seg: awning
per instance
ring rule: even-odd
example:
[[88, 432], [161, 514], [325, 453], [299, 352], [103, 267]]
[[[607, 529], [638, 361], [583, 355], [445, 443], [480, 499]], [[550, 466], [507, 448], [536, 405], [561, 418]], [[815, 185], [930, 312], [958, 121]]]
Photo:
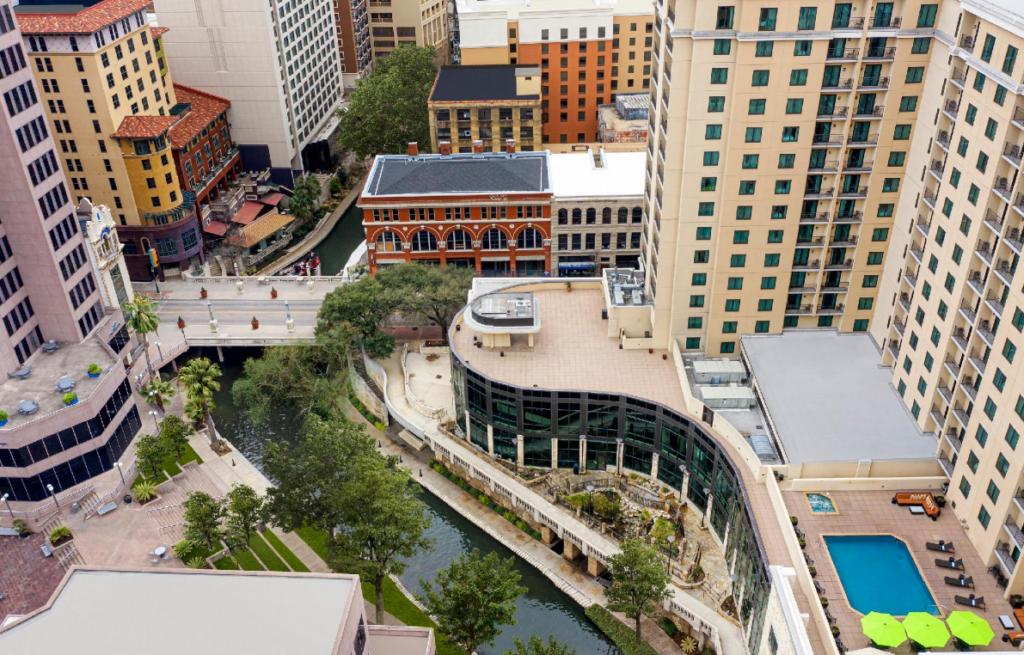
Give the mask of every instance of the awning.
[[558, 265], [559, 270], [591, 270], [597, 268], [594, 262], [560, 262]]
[[262, 217], [244, 228], [236, 234], [228, 239], [228, 244], [244, 248], [250, 248], [297, 219], [293, 216], [276, 213], [272, 213]]
[[258, 202], [246, 201], [233, 218], [231, 222], [242, 225], [249, 225], [259, 216], [260, 212], [265, 210], [266, 206]]
[[279, 205], [284, 196], [280, 193], [272, 193], [258, 200], [259, 203], [270, 206], [275, 207]]
[[210, 234], [218, 236], [224, 236], [228, 228], [228, 225], [219, 221], [211, 221], [210, 224], [204, 227], [204, 232]]

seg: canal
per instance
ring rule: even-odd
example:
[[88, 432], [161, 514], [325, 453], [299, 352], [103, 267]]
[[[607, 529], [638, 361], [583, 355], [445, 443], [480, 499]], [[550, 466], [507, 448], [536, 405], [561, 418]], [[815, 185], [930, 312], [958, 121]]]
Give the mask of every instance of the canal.
[[[505, 628], [492, 647], [478, 648], [479, 655], [500, 655], [512, 646], [513, 637], [528, 638], [532, 633], [545, 637], [550, 634], [575, 647], [578, 655], [616, 655], [620, 651], [605, 638], [585, 615], [582, 608], [533, 567], [516, 558], [516, 569], [522, 576], [521, 585], [529, 590], [518, 600], [517, 625]], [[241, 376], [244, 358], [259, 356], [258, 349], [225, 349], [221, 391], [215, 395], [215, 407], [213, 414], [217, 429], [258, 468], [262, 469], [263, 456], [269, 443], [290, 442], [298, 438], [299, 427], [285, 411], [273, 415], [266, 426], [255, 426], [234, 406], [230, 392], [232, 384]], [[462, 553], [478, 549], [484, 554], [496, 552], [504, 559], [513, 553], [428, 492], [422, 494], [432, 521], [429, 536], [436, 540], [436, 550], [409, 559], [405, 573], [401, 577], [403, 584], [414, 593], [421, 591], [420, 578], [432, 579], [438, 570], [447, 566], [451, 559]], [[326, 247], [321, 254], [326, 262]], [[347, 255], [339, 260], [344, 265]]]
[[362, 225], [362, 211], [353, 203], [345, 213], [334, 228], [314, 250], [321, 256], [321, 274], [326, 275], [338, 275], [343, 269], [352, 253], [364, 241], [364, 231]]

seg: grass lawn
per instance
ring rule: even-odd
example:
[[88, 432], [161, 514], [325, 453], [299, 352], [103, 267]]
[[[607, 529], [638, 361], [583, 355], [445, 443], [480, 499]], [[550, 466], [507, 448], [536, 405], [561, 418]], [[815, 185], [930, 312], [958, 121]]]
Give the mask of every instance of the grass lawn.
[[266, 570], [256, 557], [249, 550], [237, 551], [232, 555], [241, 568], [246, 571], [261, 571]]
[[309, 572], [308, 568], [281, 540], [277, 535], [270, 530], [268, 530], [262, 535], [284, 560], [290, 565], [292, 570], [296, 572]]
[[156, 484], [161, 484], [169, 478], [181, 473], [180, 466], [188, 463], [194, 461], [201, 465], [203, 461], [192, 447], [186, 444], [183, 450], [183, 455], [179, 466], [176, 453], [172, 451], [172, 453], [162, 461], [161, 466], [165, 472], [159, 479], [150, 479], [145, 477], [141, 472], [132, 485], [133, 490], [139, 484], [144, 481], [152, 481]]
[[[465, 655], [465, 652], [456, 645], [449, 642], [447, 638], [437, 633], [437, 625], [429, 616], [410, 601], [391, 579], [386, 578], [383, 587], [385, 610], [406, 625], [434, 628], [438, 655]], [[295, 532], [323, 559], [327, 560], [326, 534], [309, 527], [305, 527]], [[376, 603], [376, 593], [372, 582], [362, 581], [363, 598], [371, 603]]]
[[158, 478], [147, 478], [141, 473], [136, 477], [135, 481], [131, 484], [132, 489], [136, 488], [140, 484], [144, 482], [150, 481], [157, 485], [158, 485], [164, 482], [168, 479], [167, 474], [161, 471], [161, 476]]
[[262, 562], [269, 571], [286, 572], [290, 570], [287, 566], [277, 555], [259, 533], [254, 533], [250, 538], [250, 548]]
[[220, 570], [239, 570], [239, 566], [231, 556], [225, 556], [214, 562], [214, 568]]

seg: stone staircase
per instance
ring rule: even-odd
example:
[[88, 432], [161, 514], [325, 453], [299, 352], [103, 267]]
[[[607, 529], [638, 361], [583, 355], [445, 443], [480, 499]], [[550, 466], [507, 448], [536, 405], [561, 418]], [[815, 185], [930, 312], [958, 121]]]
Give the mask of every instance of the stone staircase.
[[64, 571], [68, 571], [72, 566], [79, 565], [85, 565], [86, 561], [79, 550], [74, 540], [72, 540], [61, 546], [53, 551], [52, 557], [57, 560]]
[[80, 499], [79, 504], [81, 511], [85, 512], [87, 516], [91, 515], [98, 507], [101, 503], [101, 498], [93, 491]]
[[182, 504], [192, 492], [204, 492], [215, 498], [223, 497], [226, 491], [220, 483], [207, 476], [193, 461], [182, 467], [182, 474], [160, 485], [160, 496], [146, 508], [147, 516], [154, 521], [162, 538], [171, 543], [181, 540], [183, 534], [184, 510]]
[[372, 377], [368, 375], [362, 356], [357, 352], [353, 352], [350, 356], [352, 360], [352, 365], [357, 374], [365, 381], [367, 385], [377, 398], [384, 404], [385, 398], [384, 394]]
[[209, 275], [215, 277], [220, 276], [224, 276], [224, 267], [219, 255], [208, 258], [207, 263], [209, 267]]

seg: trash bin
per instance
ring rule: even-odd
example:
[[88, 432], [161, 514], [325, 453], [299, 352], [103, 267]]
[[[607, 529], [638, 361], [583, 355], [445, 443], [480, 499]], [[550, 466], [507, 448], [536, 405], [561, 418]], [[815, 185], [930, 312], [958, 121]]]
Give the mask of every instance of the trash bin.
[[72, 514], [76, 514], [80, 511], [80, 507], [78, 502], [73, 502], [71, 505], [71, 512]]

